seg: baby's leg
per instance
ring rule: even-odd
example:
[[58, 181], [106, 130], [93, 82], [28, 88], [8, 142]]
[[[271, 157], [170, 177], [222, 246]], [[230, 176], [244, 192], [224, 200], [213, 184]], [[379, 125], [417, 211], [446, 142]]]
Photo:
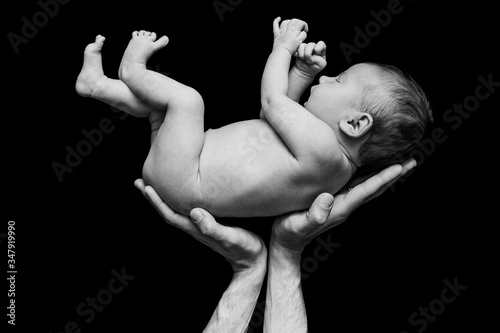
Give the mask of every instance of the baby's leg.
[[146, 69], [146, 62], [155, 51], [165, 46], [168, 40], [165, 36], [156, 41], [156, 35], [143, 31], [135, 32], [124, 54], [120, 70], [120, 77], [139, 98], [156, 109], [166, 110], [166, 115], [144, 166], [143, 175], [145, 182], [153, 186], [167, 203], [180, 213], [188, 214], [191, 206], [199, 200], [198, 175], [199, 159], [204, 142], [204, 103], [199, 93], [195, 90], [161, 74]]
[[76, 92], [82, 96], [94, 98], [138, 118], [149, 117], [152, 132], [151, 139], [151, 144], [156, 136], [157, 132], [163, 121], [164, 111], [157, 110], [145, 103], [137, 97], [123, 81], [109, 78], [104, 75], [102, 64], [101, 50], [105, 39], [103, 36], [98, 35], [94, 43], [89, 44], [86, 48], [84, 54], [84, 61], [82, 69], [76, 81]]
[[77, 79], [76, 86], [76, 90], [81, 96], [93, 98], [106, 103], [123, 111], [137, 117], [148, 117], [152, 111], [156, 111], [152, 107], [145, 103], [135, 96], [125, 83], [120, 80], [111, 79], [104, 75], [102, 64], [101, 51], [105, 38], [102, 36], [98, 35], [95, 42], [88, 45], [85, 50], [84, 55], [84, 61], [82, 69]]

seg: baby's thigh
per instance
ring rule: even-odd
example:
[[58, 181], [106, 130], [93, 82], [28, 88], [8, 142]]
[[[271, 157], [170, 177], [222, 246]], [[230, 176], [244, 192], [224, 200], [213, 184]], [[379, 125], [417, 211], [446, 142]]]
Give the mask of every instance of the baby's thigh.
[[179, 144], [176, 148], [174, 139], [171, 143], [174, 147], [163, 147], [159, 146], [154, 149], [152, 148], [143, 166], [143, 178], [146, 184], [153, 186], [165, 202], [175, 210], [183, 214], [189, 214], [190, 210], [200, 203], [200, 191], [198, 171], [199, 169], [199, 158], [200, 152], [191, 154]]

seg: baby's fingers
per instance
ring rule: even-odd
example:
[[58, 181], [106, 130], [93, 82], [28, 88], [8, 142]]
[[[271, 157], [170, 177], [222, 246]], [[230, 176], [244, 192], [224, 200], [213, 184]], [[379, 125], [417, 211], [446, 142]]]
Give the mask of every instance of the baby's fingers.
[[315, 46], [314, 49], [314, 53], [317, 55], [322, 56], [322, 57], [326, 55], [326, 45], [323, 41], [319, 41]]
[[306, 45], [305, 43], [301, 43], [298, 48], [295, 54], [294, 55], [294, 56], [299, 58], [302, 59], [304, 58], [304, 54]]
[[280, 30], [283, 32], [287, 30], [289, 23], [290, 25], [291, 20], [285, 20], [281, 22], [280, 26]]
[[305, 31], [301, 31], [297, 38], [298, 38], [299, 41], [302, 42], [307, 38], [307, 33]]
[[279, 34], [280, 29], [279, 22], [281, 21], [281, 17], [277, 17], [273, 22], [273, 33], [275, 37]]
[[306, 62], [310, 63], [313, 61], [312, 56], [313, 56], [316, 44], [317, 43], [308, 43], [306, 47], [305, 46], [304, 57], [306, 61]]
[[290, 23], [292, 28], [295, 29], [302, 31], [309, 32], [308, 25], [306, 22], [299, 19], [294, 19], [290, 21], [292, 22]]

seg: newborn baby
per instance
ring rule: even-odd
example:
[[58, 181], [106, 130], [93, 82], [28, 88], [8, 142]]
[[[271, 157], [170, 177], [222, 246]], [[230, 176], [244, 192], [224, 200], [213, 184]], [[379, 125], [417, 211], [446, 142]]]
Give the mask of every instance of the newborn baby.
[[[309, 100], [303, 106], [298, 103], [303, 92], [326, 65], [326, 46], [323, 42], [305, 44], [309, 25], [298, 19], [281, 21], [279, 17], [273, 22], [274, 44], [262, 76], [260, 118], [235, 123], [216, 129], [204, 130], [204, 104], [199, 92], [159, 73], [146, 69], [146, 62], [152, 54], [167, 45], [168, 39], [165, 35], [157, 40], [155, 33], [143, 31], [135, 32], [124, 54], [119, 70], [119, 80], [110, 79], [103, 74], [100, 52], [105, 38], [99, 35], [85, 50], [83, 67], [76, 83], [76, 90], [80, 95], [97, 99], [137, 117], [149, 117], [152, 131], [150, 151], [143, 168], [143, 177], [146, 184], [153, 186], [167, 204], [180, 213], [188, 215], [192, 208], [201, 207], [217, 216], [247, 217], [280, 215], [288, 212], [307, 209], [321, 192], [335, 193], [344, 186], [355, 173], [373, 171], [401, 161], [418, 145], [432, 122], [431, 110], [422, 90], [411, 78], [392, 66], [365, 63], [352, 66], [336, 77], [321, 76], [318, 85], [311, 87]], [[290, 69], [291, 57], [295, 55], [296, 64]]]

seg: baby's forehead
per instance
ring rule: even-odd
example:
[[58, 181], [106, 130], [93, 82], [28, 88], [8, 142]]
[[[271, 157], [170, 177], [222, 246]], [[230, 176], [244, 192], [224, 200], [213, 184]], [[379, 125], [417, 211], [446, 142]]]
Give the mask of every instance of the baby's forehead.
[[355, 82], [353, 86], [353, 94], [352, 103], [358, 107], [360, 107], [359, 102], [364, 100], [369, 96], [376, 99], [383, 99], [385, 95], [381, 82], [381, 77], [379, 69], [375, 64], [360, 63], [352, 66], [347, 70], [349, 78]]
[[380, 86], [380, 79], [381, 81], [380, 73], [377, 66], [373, 64], [364, 63], [360, 63], [352, 66], [346, 71], [351, 80], [355, 81], [358, 90], [367, 92], [375, 89]]
[[367, 81], [371, 81], [379, 79], [380, 75], [379, 74], [378, 68], [376, 65], [367, 63], [360, 63], [352, 66], [347, 69], [348, 74], [353, 76], [357, 79]]

